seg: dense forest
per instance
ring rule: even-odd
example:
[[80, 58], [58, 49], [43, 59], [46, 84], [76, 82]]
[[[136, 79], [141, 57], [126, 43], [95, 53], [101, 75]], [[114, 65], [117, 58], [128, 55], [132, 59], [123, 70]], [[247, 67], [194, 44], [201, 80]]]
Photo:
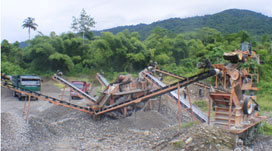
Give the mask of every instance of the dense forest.
[[[142, 40], [146, 39], [152, 31], [152, 29], [158, 26], [165, 28], [174, 36], [179, 33], [197, 31], [204, 27], [214, 28], [222, 33], [223, 35], [232, 33], [236, 33], [242, 30], [248, 31], [254, 39], [259, 39], [264, 33], [268, 34], [272, 37], [272, 17], [267, 17], [260, 13], [258, 13], [248, 10], [233, 9], [229, 9], [212, 15], [199, 16], [187, 18], [172, 18], [165, 20], [155, 22], [151, 24], [142, 24], [127, 26], [122, 26], [104, 30], [101, 32], [111, 32], [115, 34], [124, 30], [127, 29], [132, 32], [137, 31], [141, 36]], [[96, 31], [95, 34], [100, 35], [98, 31]]]
[[239, 48], [241, 42], [250, 42], [265, 63], [269, 68], [272, 64], [271, 47], [271, 37], [265, 33], [259, 41], [253, 41], [247, 31], [241, 31], [237, 33], [224, 35], [215, 29], [205, 27], [197, 32], [193, 32], [181, 33], [174, 37], [170, 38], [170, 32], [164, 28], [158, 27], [153, 29], [151, 34], [143, 41], [141, 41], [139, 33], [126, 30], [120, 32], [115, 35], [109, 32], [103, 32], [101, 36], [90, 36], [84, 39], [79, 35], [72, 32], [56, 35], [53, 31], [49, 36], [39, 35], [28, 41], [29, 46], [25, 48], [20, 48], [18, 42], [11, 44], [7, 40], [3, 40], [1, 46], [1, 52], [2, 72], [9, 74], [21, 74], [25, 73], [48, 74], [52, 74], [58, 69], [67, 74], [87, 73], [91, 71], [98, 71], [102, 70], [110, 72], [136, 72], [141, 70], [146, 67], [149, 63], [156, 61], [162, 68], [181, 74], [187, 74], [196, 70], [196, 63], [205, 59], [209, 59], [213, 63], [223, 63], [222, 56], [224, 52], [229, 52]]

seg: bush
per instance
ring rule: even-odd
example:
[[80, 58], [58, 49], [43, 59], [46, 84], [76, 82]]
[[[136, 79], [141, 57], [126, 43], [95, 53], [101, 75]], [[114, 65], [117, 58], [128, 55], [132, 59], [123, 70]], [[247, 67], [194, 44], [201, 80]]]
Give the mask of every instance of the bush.
[[271, 125], [266, 122], [263, 122], [265, 123], [261, 126], [258, 126], [258, 131], [259, 133], [267, 135], [272, 136], [272, 125]]
[[3, 73], [7, 75], [16, 75], [25, 74], [26, 72], [25, 70], [18, 65], [8, 62], [1, 62], [1, 73]]

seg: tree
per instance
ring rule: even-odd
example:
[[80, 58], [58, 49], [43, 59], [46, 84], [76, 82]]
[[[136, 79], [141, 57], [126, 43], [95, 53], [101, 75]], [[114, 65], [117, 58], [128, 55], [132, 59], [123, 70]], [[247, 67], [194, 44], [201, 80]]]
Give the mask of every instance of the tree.
[[26, 17], [28, 18], [24, 20], [23, 23], [22, 27], [24, 28], [28, 28], [29, 38], [30, 41], [30, 30], [33, 29], [35, 31], [36, 30], [38, 25], [34, 22], [36, 20], [34, 18], [28, 17]]
[[241, 31], [237, 33], [240, 38], [241, 36], [241, 43], [246, 42], [250, 42], [250, 36], [248, 32], [243, 30], [244, 31]]
[[205, 46], [209, 44], [210, 43], [214, 43], [221, 40], [221, 32], [220, 32], [215, 29], [210, 28], [206, 27], [205, 27], [201, 29], [198, 36], [199, 38]]
[[90, 15], [89, 16], [83, 8], [82, 10], [79, 18], [77, 18], [73, 16], [73, 19], [71, 28], [75, 31], [81, 33], [82, 33], [83, 40], [84, 42], [84, 34], [86, 33], [90, 33], [91, 31], [89, 30], [93, 27], [94, 27], [95, 23], [94, 18], [93, 19]]

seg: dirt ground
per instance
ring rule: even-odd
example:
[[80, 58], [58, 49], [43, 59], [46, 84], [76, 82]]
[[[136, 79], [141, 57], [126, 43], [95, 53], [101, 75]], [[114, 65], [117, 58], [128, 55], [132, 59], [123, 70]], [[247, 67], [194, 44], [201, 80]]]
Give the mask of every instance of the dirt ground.
[[[25, 121], [22, 115], [24, 108], [24, 101], [20, 101], [16, 98], [12, 97], [12, 92], [3, 87], [1, 90], [1, 149], [4, 151], [12, 151], [16, 150], [25, 151], [48, 151], [78, 151], [103, 150], [176, 150], [171, 143], [174, 139], [178, 138], [178, 120], [177, 107], [170, 101], [163, 99], [159, 109], [157, 100], [153, 102], [153, 110], [147, 111], [141, 111], [129, 117], [115, 120], [106, 117], [98, 121], [93, 120], [89, 114], [60, 106], [57, 106], [41, 100], [37, 101], [31, 101], [30, 115], [28, 123]], [[272, 138], [267, 136], [259, 135], [257, 141], [247, 150], [271, 150]], [[53, 97], [60, 98], [61, 90], [55, 86], [53, 81], [43, 82], [42, 89], [42, 93]], [[190, 117], [186, 113], [182, 113], [182, 124], [191, 121]], [[64, 99], [69, 101], [69, 90], [66, 90]], [[81, 100], [70, 100], [80, 104], [85, 102]], [[186, 128], [181, 131], [186, 134]]]
[[[157, 143], [177, 133], [177, 116], [176, 111], [167, 106], [168, 102], [162, 102], [159, 112], [155, 104], [153, 110], [137, 112], [135, 115], [125, 118], [115, 120], [106, 117], [99, 121], [95, 121], [88, 114], [60, 106], [57, 106], [41, 100], [37, 101], [31, 101], [30, 106], [30, 116], [27, 124], [22, 116], [24, 108], [24, 101], [20, 101], [16, 98], [12, 97], [12, 92], [6, 88], [2, 88], [1, 91], [1, 130], [2, 150], [51, 150], [61, 151], [88, 150], [150, 150]], [[56, 87], [52, 81], [43, 83], [42, 88], [42, 93], [55, 97], [60, 98], [61, 91]], [[64, 99], [69, 101], [69, 90], [66, 90]], [[80, 104], [82, 100], [72, 100]]]

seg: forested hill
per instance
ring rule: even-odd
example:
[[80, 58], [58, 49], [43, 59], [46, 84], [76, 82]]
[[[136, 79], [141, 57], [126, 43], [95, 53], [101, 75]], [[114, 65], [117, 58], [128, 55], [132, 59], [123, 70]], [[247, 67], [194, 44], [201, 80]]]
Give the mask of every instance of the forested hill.
[[[204, 27], [208, 27], [216, 29], [224, 34], [234, 33], [238, 32], [242, 30], [248, 31], [252, 36], [259, 36], [265, 33], [271, 35], [272, 35], [272, 17], [268, 17], [262, 14], [247, 10], [234, 9], [230, 9], [211, 15], [192, 17], [183, 19], [179, 18], [173, 18], [161, 21], [155, 22], [151, 24], [142, 24], [127, 26], [122, 26], [101, 31], [100, 32], [104, 32], [109, 31], [115, 34], [124, 30], [127, 29], [132, 32], [135, 31], [140, 33], [142, 39], [146, 39], [150, 34], [153, 28], [159, 26], [167, 29], [174, 34], [177, 33], [195, 31]], [[99, 34], [99, 32], [94, 33]]]

